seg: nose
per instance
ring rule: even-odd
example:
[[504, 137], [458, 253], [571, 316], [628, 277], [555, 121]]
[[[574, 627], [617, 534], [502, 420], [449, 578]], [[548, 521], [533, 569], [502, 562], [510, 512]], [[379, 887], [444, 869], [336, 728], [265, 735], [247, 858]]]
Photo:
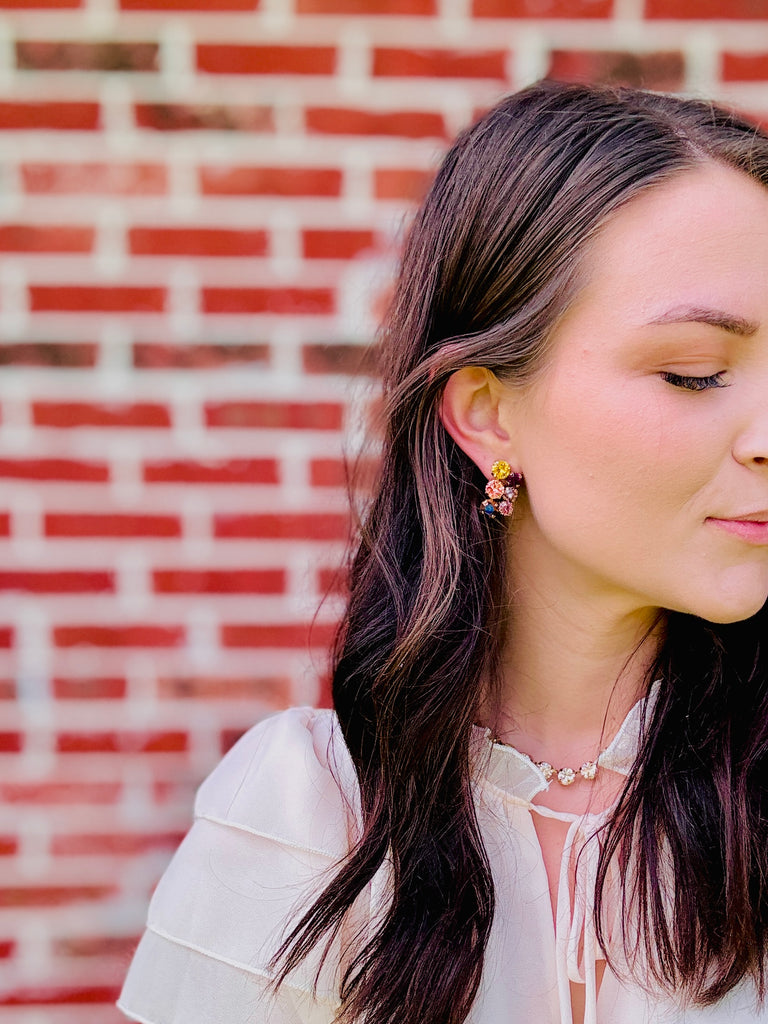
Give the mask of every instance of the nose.
[[765, 469], [768, 465], [768, 379], [763, 378], [761, 386], [755, 389], [756, 393], [754, 397], [742, 411], [747, 413], [742, 422], [742, 428], [735, 441], [732, 449], [734, 458], [742, 465]]

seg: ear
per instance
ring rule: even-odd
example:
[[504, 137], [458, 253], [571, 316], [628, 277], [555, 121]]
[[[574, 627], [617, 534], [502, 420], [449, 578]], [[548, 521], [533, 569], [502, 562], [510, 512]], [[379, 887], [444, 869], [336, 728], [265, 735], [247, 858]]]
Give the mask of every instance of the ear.
[[440, 412], [443, 426], [456, 443], [475, 463], [486, 476], [490, 476], [491, 467], [496, 460], [504, 459], [516, 467], [516, 455], [507, 421], [504, 386], [491, 371], [483, 367], [466, 367], [452, 374], [444, 389]]

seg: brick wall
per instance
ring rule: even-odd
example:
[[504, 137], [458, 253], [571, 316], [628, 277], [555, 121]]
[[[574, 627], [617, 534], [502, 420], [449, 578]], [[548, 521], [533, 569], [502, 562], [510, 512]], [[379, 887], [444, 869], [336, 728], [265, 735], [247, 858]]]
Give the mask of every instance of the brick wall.
[[291, 703], [324, 701], [325, 650], [338, 609], [338, 595], [317, 609], [347, 536], [341, 450], [355, 451], [373, 388], [364, 359], [409, 204], [421, 191], [447, 139], [497, 96], [541, 76], [617, 80], [716, 96], [768, 120], [768, 0], [101, 0], [0, 0], [0, 898], [0, 1004], [5, 1022], [114, 1023], [112, 1003], [157, 876], [189, 822], [193, 788], [238, 734], [263, 714]]

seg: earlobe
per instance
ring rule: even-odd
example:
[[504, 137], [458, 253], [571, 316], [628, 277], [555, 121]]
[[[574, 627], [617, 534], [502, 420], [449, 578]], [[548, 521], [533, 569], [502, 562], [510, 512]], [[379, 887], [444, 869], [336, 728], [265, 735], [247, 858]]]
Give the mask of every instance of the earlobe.
[[466, 367], [453, 373], [445, 387], [441, 404], [440, 413], [443, 426], [455, 442], [487, 477], [493, 463], [502, 458], [514, 462], [514, 453], [511, 449], [511, 438], [502, 414], [502, 384], [491, 371], [483, 367]]

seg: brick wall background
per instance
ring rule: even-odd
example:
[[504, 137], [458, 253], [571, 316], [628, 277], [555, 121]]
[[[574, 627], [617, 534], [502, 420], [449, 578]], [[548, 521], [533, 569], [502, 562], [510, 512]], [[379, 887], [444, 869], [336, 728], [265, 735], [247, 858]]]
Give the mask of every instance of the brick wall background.
[[312, 616], [334, 573], [347, 534], [341, 450], [355, 452], [375, 384], [367, 374], [363, 346], [370, 341], [403, 221], [450, 136], [500, 95], [542, 76], [622, 81], [716, 96], [768, 121], [768, 0], [0, 0], [0, 824], [0, 1008], [7, 1024], [116, 1024], [115, 996], [153, 884], [189, 823], [193, 789], [238, 734], [264, 714], [289, 704], [325, 701], [325, 650], [339, 605], [333, 596]]

